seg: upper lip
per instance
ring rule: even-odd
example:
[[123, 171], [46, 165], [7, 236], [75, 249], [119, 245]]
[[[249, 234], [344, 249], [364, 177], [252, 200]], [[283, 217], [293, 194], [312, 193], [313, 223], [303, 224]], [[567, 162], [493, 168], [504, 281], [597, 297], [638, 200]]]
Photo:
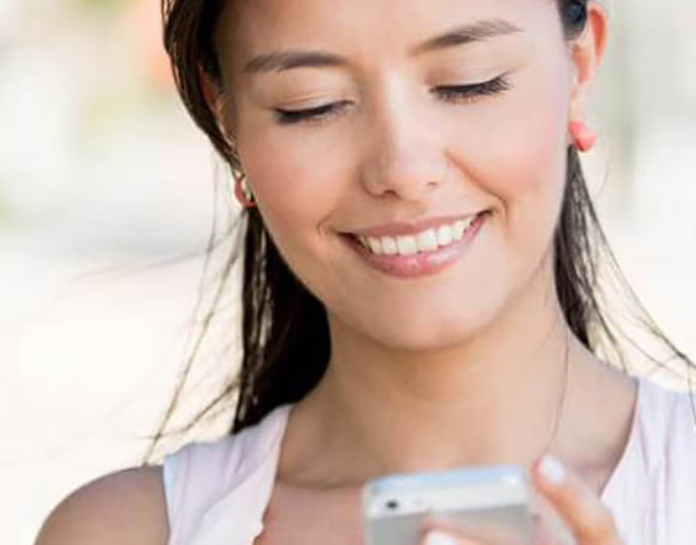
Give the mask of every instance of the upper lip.
[[477, 215], [479, 213], [470, 213], [466, 214], [431, 218], [415, 222], [397, 222], [373, 226], [350, 232], [355, 236], [372, 237], [377, 238], [385, 236], [389, 237], [404, 236], [420, 233], [429, 229], [434, 229], [444, 225], [448, 225]]

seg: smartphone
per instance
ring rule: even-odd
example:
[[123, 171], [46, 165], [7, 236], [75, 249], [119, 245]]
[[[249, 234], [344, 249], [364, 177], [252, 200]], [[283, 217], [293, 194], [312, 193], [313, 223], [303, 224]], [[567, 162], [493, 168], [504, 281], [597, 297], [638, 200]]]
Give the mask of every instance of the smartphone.
[[421, 538], [421, 530], [425, 520], [436, 520], [455, 523], [468, 538], [490, 545], [535, 545], [535, 525], [531, 507], [533, 494], [528, 473], [522, 466], [505, 465], [475, 467], [459, 470], [395, 475], [373, 480], [365, 484], [362, 495], [366, 538], [367, 545], [418, 545]]

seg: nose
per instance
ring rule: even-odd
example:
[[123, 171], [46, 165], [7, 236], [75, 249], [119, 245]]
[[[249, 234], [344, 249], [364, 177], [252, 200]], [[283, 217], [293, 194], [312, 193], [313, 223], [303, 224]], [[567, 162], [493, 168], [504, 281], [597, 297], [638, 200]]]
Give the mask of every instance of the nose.
[[392, 196], [408, 201], [424, 201], [443, 183], [448, 167], [445, 151], [438, 137], [437, 125], [427, 119], [427, 113], [402, 101], [393, 100], [385, 107], [372, 113], [367, 132], [371, 136], [365, 139], [366, 150], [361, 175], [362, 184], [366, 191], [376, 197]]

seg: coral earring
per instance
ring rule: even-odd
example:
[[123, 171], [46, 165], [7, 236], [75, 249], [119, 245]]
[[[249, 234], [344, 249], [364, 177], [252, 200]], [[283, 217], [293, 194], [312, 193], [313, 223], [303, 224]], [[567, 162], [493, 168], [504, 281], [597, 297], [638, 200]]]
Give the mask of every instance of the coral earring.
[[590, 150], [594, 147], [597, 138], [595, 133], [588, 128], [582, 121], [574, 121], [570, 123], [570, 132], [572, 136], [575, 147], [582, 152], [586, 152]]
[[255, 202], [253, 198], [247, 194], [243, 185], [243, 180], [237, 179], [235, 185], [235, 195], [238, 201], [243, 208], [251, 208], [255, 206]]

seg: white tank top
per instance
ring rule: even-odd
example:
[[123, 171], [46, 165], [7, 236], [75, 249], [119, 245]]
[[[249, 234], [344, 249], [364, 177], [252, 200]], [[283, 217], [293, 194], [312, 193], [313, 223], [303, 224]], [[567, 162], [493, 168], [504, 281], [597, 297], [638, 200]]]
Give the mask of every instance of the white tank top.
[[[163, 473], [170, 529], [169, 545], [251, 545], [263, 529], [262, 519], [272, 493], [282, 440], [292, 405], [283, 405], [271, 412], [259, 424], [213, 442], [192, 443], [165, 458]], [[628, 442], [620, 461], [601, 494], [602, 501], [608, 506], [627, 545], [695, 545], [696, 538], [696, 416], [692, 410], [690, 394], [668, 391], [643, 378], [639, 378], [637, 406]]]

